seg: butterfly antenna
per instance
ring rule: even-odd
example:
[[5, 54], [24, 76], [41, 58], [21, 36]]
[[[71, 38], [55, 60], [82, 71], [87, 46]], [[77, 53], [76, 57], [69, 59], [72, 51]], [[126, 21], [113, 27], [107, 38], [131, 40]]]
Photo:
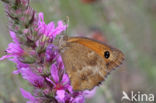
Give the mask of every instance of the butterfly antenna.
[[64, 22], [67, 27], [67, 29], [63, 32], [63, 36], [66, 41], [68, 38], [68, 34], [67, 36], [68, 32], [69, 21], [69, 17], [67, 15], [66, 18], [64, 21]]
[[[63, 33], [61, 33], [59, 37], [57, 43], [56, 41], [56, 46], [57, 44], [60, 49], [62, 46], [62, 44], [64, 44], [64, 42], [68, 40], [68, 34], [67, 36], [68, 30], [67, 32], [68, 28], [65, 29], [67, 30], [63, 31]], [[64, 21], [65, 26], [66, 24], [66, 27], [68, 27], [69, 23], [69, 18], [68, 15]]]
[[[69, 16], [66, 16], [65, 23], [67, 26], [68, 27], [69, 25]], [[66, 36], [68, 32], [68, 28], [67, 27], [66, 32]]]

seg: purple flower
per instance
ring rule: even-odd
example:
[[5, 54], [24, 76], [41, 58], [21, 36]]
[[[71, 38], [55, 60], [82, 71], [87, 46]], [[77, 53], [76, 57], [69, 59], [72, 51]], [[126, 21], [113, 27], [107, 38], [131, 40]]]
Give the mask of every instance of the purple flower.
[[4, 56], [0, 58], [0, 60], [3, 60], [7, 58], [14, 57], [18, 57], [23, 55], [24, 51], [20, 46], [20, 44], [17, 37], [16, 38], [16, 34], [14, 32], [10, 31], [10, 36], [12, 37], [13, 41], [12, 43], [8, 44], [8, 48], [6, 50], [7, 55]]
[[48, 78], [46, 78], [48, 82], [49, 81], [52, 85], [53, 83], [54, 88], [52, 89], [59, 90], [64, 90], [69, 89], [67, 88], [71, 85], [69, 85], [70, 81], [69, 83], [69, 79], [67, 75], [68, 74], [63, 73], [63, 75], [59, 74], [64, 71], [59, 70], [55, 64], [52, 64], [51, 71], [51, 76]]
[[46, 60], [49, 62], [53, 62], [54, 58], [55, 60], [58, 55], [58, 51], [56, 47], [57, 46], [55, 46], [52, 44], [50, 44], [46, 49], [46, 54], [45, 52]]
[[17, 57], [13, 57], [15, 58], [10, 58], [9, 60], [15, 63], [16, 63], [17, 70], [15, 70], [14, 69], [13, 74], [19, 74], [20, 73], [20, 69], [23, 68], [28, 68], [30, 66], [27, 64], [23, 63], [20, 61], [19, 61]]
[[44, 78], [43, 77], [36, 74], [29, 68], [21, 68], [20, 70], [20, 74], [21, 73], [23, 78], [27, 80], [35, 87], [39, 88], [43, 88], [44, 86]]
[[22, 94], [23, 97], [29, 100], [29, 101], [26, 102], [28, 103], [39, 103], [35, 97], [33, 96], [31, 96], [33, 95], [22, 88], [20, 88], [20, 90]]
[[44, 22], [44, 17], [42, 12], [37, 15], [39, 15], [38, 28], [37, 29], [39, 32], [40, 33], [46, 36], [46, 37], [53, 38], [53, 39], [59, 34], [63, 31], [66, 30], [67, 26], [68, 25], [64, 25], [62, 21], [58, 21], [58, 25], [55, 29], [55, 25], [54, 22], [49, 22], [51, 23], [47, 24]]

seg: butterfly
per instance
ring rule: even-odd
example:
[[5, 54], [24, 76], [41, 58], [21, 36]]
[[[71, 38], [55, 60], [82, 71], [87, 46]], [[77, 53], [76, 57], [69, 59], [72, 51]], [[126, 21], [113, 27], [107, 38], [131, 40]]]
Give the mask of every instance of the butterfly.
[[64, 37], [64, 39], [60, 39], [61, 43], [60, 41], [61, 53], [62, 58], [65, 68], [65, 70], [69, 77], [73, 90], [78, 91], [86, 90], [90, 90], [99, 85], [103, 81], [105, 80], [107, 76], [110, 72], [121, 64], [123, 64], [122, 63], [124, 59], [124, 55], [121, 51], [106, 44], [89, 38], [81, 37]]

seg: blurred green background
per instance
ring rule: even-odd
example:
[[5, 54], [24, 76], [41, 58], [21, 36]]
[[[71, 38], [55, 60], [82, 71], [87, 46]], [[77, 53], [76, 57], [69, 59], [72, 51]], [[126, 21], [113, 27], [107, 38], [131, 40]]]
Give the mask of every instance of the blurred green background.
[[[122, 66], [120, 66], [117, 70], [112, 72], [105, 82], [99, 87], [97, 89], [95, 96], [91, 98], [86, 100], [86, 103], [121, 103], [122, 91], [126, 91], [129, 95], [133, 91], [137, 92], [139, 91], [142, 93], [151, 93], [156, 95], [156, 39], [156, 0], [98, 0], [92, 3], [85, 3], [84, 0], [31, 0], [31, 6], [38, 12], [43, 12], [47, 23], [51, 21], [57, 21], [61, 19], [64, 20], [68, 16], [70, 20], [69, 22], [68, 35], [74, 36], [75, 35], [88, 36], [93, 37], [98, 35], [101, 39], [103, 37], [105, 41], [124, 52], [125, 56], [125, 60]], [[16, 69], [14, 64], [6, 60], [1, 62], [0, 63], [0, 103], [24, 103], [25, 101], [21, 95], [19, 89], [21, 87], [27, 90], [31, 90], [28, 83], [19, 76], [11, 74], [13, 70]], [[0, 56], [2, 56], [3, 52], [7, 47], [7, 45], [11, 40], [8, 29], [8, 19], [5, 14], [2, 1], [0, 4]], [[136, 102], [139, 103], [144, 103], [142, 102]]]

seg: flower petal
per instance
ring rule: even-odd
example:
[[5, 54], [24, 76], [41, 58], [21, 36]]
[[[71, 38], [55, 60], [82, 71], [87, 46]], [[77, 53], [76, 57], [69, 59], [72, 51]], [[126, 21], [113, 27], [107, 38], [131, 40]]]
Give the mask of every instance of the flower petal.
[[39, 17], [39, 21], [45, 22], [44, 21], [44, 14], [41, 12], [39, 12], [38, 17]]
[[55, 83], [53, 81], [48, 78], [45, 79], [55, 86]]
[[75, 97], [77, 98], [73, 98], [72, 103], [84, 103], [85, 101], [85, 100], [84, 96], [80, 95], [80, 96]]
[[69, 78], [67, 74], [64, 74], [62, 78], [62, 81], [61, 81], [65, 86], [65, 84], [69, 84]]
[[19, 44], [18, 38], [16, 36], [15, 32], [11, 31], [10, 30], [10, 35], [14, 43]]
[[34, 101], [35, 99], [34, 95], [33, 97], [32, 94], [28, 92], [22, 88], [20, 88], [20, 90], [22, 94], [23, 97], [31, 101]]
[[8, 46], [7, 51], [6, 49], [7, 53], [9, 53], [13, 55], [19, 55], [23, 53], [23, 49], [17, 44], [13, 43], [9, 43]]
[[18, 70], [14, 70], [12, 73], [16, 75], [20, 73], [20, 71]]
[[56, 95], [57, 93], [57, 98], [59, 98], [62, 102], [64, 100], [65, 96], [65, 91], [63, 90], [57, 90]]
[[54, 31], [53, 31], [52, 35], [55, 39], [56, 35], [57, 35], [61, 33], [62, 31], [66, 30], [67, 26], [68, 25], [63, 25], [63, 21], [58, 21], [58, 25]]
[[0, 61], [6, 59], [10, 57], [12, 57], [12, 55], [4, 55], [6, 56], [2, 56], [0, 59]]
[[16, 63], [18, 71], [19, 70], [22, 68], [28, 68], [30, 66], [27, 64], [25, 64], [20, 61], [19, 61], [17, 57], [13, 57], [15, 58], [9, 58], [9, 60], [15, 63]]
[[21, 73], [23, 78], [27, 80], [36, 87], [40, 88], [44, 86], [44, 78], [41, 76], [36, 75], [38, 74], [33, 73], [31, 69], [29, 68], [21, 68], [20, 70], [20, 74]]
[[46, 54], [45, 52], [46, 59], [48, 62], [52, 62], [58, 55], [58, 51], [56, 47], [57, 46], [55, 46], [52, 44], [48, 45], [48, 47], [46, 49]]
[[59, 69], [60, 69], [64, 70], [64, 66], [62, 61], [62, 57], [60, 56], [58, 56], [57, 61], [56, 61]]
[[51, 71], [51, 76], [52, 76], [54, 81], [57, 83], [59, 82], [58, 69], [55, 64], [52, 64]]
[[87, 90], [83, 91], [83, 95], [87, 98], [89, 98], [93, 97], [96, 92], [96, 88], [93, 89], [89, 91], [90, 90]]

